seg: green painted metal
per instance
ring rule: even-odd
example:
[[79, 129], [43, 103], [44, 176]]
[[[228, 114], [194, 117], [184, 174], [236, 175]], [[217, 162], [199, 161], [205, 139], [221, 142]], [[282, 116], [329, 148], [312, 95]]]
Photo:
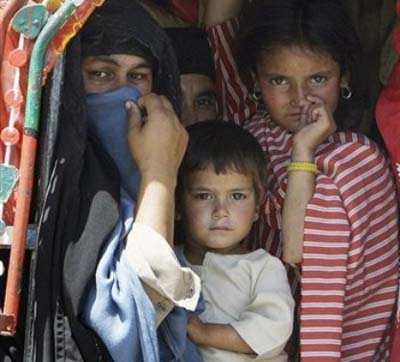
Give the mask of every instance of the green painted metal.
[[48, 18], [48, 12], [46, 8], [43, 4], [29, 4], [20, 9], [15, 15], [12, 21], [12, 26], [15, 31], [24, 34], [25, 38], [32, 39], [36, 38], [39, 34], [42, 29]]
[[0, 164], [0, 203], [6, 203], [11, 195], [11, 194], [15, 187], [17, 182], [18, 176], [18, 170], [13, 166], [2, 164]]
[[33, 135], [37, 135], [39, 128], [39, 124], [43, 76], [43, 68], [45, 61], [45, 57], [47, 49], [51, 41], [58, 31], [65, 23], [77, 7], [77, 6], [73, 0], [66, 0], [64, 4], [57, 10], [55, 14], [51, 16], [37, 38], [32, 51], [29, 71], [27, 95], [25, 114], [25, 120], [24, 131]]

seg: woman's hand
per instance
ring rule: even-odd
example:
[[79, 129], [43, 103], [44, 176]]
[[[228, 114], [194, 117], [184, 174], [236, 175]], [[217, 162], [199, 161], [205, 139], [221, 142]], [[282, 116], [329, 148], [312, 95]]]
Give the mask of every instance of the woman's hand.
[[[172, 245], [173, 241], [174, 209], [175, 202], [174, 197], [178, 169], [184, 154], [189, 139], [186, 131], [179, 121], [170, 102], [163, 96], [150, 94], [141, 98], [137, 105], [131, 102], [126, 103], [129, 114], [129, 122], [128, 139], [132, 154], [138, 167], [141, 177], [139, 192], [137, 202], [136, 221], [146, 225], [156, 231]], [[142, 120], [140, 108], [147, 112], [147, 120]]]
[[[141, 98], [137, 105], [132, 102], [128, 102], [128, 110], [130, 118], [130, 125], [128, 133], [128, 139], [132, 154], [140, 172], [142, 179], [158, 179], [163, 182], [176, 182], [176, 178], [179, 166], [182, 160], [188, 141], [188, 136], [186, 131], [179, 121], [171, 104], [166, 97], [153, 94], [149, 94]], [[147, 120], [143, 121], [140, 112], [140, 108], [147, 113]]]
[[304, 127], [299, 130], [294, 136], [293, 138], [292, 161], [313, 161], [314, 153], [316, 147], [323, 142], [336, 131], [336, 125], [331, 111], [327, 107], [323, 100], [316, 96], [309, 95], [306, 100], [310, 102], [306, 111], [303, 115], [304, 119]]

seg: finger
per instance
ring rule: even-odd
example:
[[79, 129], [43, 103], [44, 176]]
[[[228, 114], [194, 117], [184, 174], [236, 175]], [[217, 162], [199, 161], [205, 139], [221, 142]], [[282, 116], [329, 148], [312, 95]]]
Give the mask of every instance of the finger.
[[325, 101], [321, 98], [317, 96], [313, 95], [309, 94], [311, 95], [307, 95], [306, 99], [312, 103], [318, 104], [322, 105], [325, 104]]
[[132, 129], [136, 129], [140, 128], [141, 124], [141, 112], [139, 106], [134, 102], [130, 100], [129, 100], [125, 102], [125, 107], [128, 113], [128, 126], [130, 130]]

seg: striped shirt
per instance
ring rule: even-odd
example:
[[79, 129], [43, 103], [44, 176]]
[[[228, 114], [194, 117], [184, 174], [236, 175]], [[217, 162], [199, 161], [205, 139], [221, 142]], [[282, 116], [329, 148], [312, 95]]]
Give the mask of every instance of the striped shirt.
[[[392, 323], [397, 291], [398, 263], [398, 214], [395, 187], [388, 163], [376, 145], [364, 136], [349, 132], [338, 132], [317, 148], [315, 158], [318, 169], [314, 194], [307, 207], [304, 226], [303, 260], [301, 267], [301, 308], [300, 335], [301, 361], [305, 362], [352, 361], [356, 362], [388, 361], [389, 337]], [[258, 114], [244, 126], [256, 136], [269, 160], [268, 199], [265, 209], [266, 219], [274, 233], [280, 230], [281, 215], [287, 182], [287, 165], [290, 161], [292, 136], [285, 130], [274, 124], [266, 114]]]
[[[398, 269], [398, 224], [397, 203], [394, 185], [387, 162], [375, 144], [362, 135], [351, 133], [337, 133], [317, 148], [316, 161], [319, 171], [317, 175], [314, 196], [307, 206], [304, 228], [304, 243], [301, 270], [290, 268], [289, 273], [293, 294], [297, 292], [301, 280], [300, 329], [301, 362], [384, 362], [389, 360], [389, 338], [396, 301]], [[282, 253], [282, 243], [280, 238], [281, 216], [287, 181], [287, 165], [290, 160], [291, 146], [291, 135], [273, 123], [266, 114], [255, 114], [256, 108], [246, 88], [241, 81], [231, 50], [237, 22], [233, 20], [209, 29], [209, 38], [214, 52], [217, 77], [217, 90], [220, 96], [224, 119], [232, 120], [248, 129], [259, 140], [268, 161], [268, 197], [263, 218], [251, 247], [256, 248], [263, 247], [272, 254], [280, 257]]]

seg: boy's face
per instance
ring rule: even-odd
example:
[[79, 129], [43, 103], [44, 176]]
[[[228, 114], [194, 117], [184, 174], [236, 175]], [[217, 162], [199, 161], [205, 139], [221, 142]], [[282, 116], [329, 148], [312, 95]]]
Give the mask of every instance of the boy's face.
[[230, 171], [225, 174], [216, 174], [211, 166], [205, 170], [195, 171], [189, 175], [182, 195], [181, 212], [181, 219], [184, 226], [187, 245], [205, 251], [213, 251], [223, 254], [235, 253], [241, 242], [251, 230], [252, 225], [258, 218], [256, 195], [252, 176], [240, 174], [236, 172]]
[[153, 74], [151, 65], [147, 60], [140, 56], [124, 54], [114, 54], [110, 55], [90, 56], [82, 58], [82, 74], [86, 93], [102, 93], [126, 86], [132, 86], [137, 88], [145, 95], [151, 92], [152, 88]]

